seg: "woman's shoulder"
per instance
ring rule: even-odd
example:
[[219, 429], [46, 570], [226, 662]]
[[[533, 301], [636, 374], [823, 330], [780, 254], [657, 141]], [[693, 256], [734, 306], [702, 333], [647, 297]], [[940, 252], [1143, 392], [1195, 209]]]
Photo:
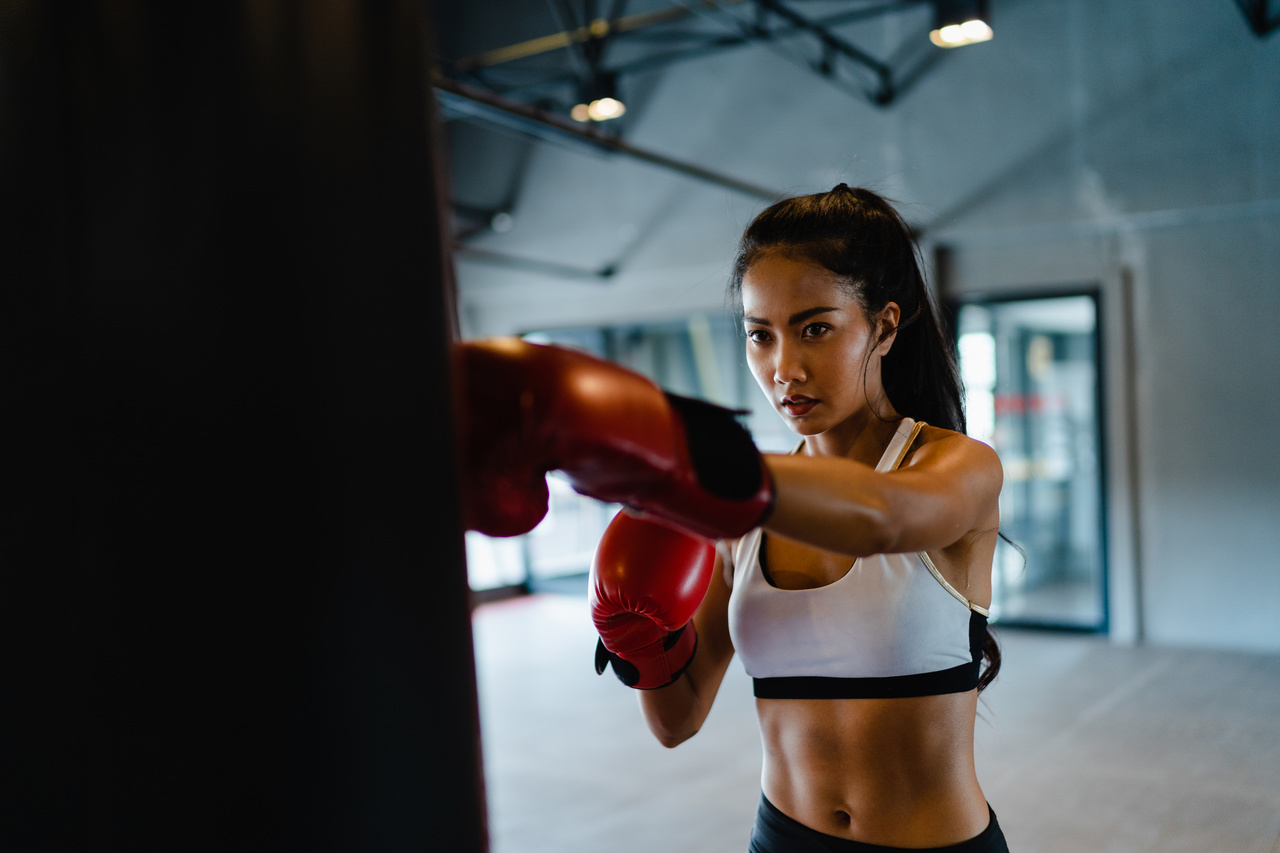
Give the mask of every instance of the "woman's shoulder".
[[973, 469], [1002, 479], [1003, 471], [997, 452], [988, 444], [973, 438], [963, 433], [931, 425], [924, 425], [900, 468], [932, 465], [951, 466], [960, 466]]

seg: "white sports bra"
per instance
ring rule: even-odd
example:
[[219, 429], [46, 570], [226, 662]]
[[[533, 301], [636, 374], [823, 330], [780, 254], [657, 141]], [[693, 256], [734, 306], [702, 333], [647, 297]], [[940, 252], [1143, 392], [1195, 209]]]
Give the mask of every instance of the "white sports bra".
[[[759, 527], [721, 549], [733, 584], [729, 607], [729, 629], [736, 650], [755, 683], [757, 698], [885, 698], [962, 692], [976, 688], [988, 611], [970, 601], [947, 582], [925, 553], [879, 554], [857, 559], [846, 574], [832, 584], [810, 589], [780, 589], [771, 583], [762, 559], [764, 530]], [[875, 471], [895, 471], [924, 425], [904, 417]]]

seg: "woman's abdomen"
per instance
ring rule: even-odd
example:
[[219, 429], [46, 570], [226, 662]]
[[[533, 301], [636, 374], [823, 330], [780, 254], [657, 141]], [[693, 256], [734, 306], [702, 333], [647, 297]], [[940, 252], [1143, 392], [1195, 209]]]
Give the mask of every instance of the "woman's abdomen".
[[973, 765], [973, 732], [977, 696], [970, 692], [903, 699], [804, 700], [758, 699], [757, 704], [764, 749], [763, 787], [765, 796], [785, 814], [819, 832], [868, 843], [904, 847], [927, 847], [958, 843], [981, 833], [990, 817]]

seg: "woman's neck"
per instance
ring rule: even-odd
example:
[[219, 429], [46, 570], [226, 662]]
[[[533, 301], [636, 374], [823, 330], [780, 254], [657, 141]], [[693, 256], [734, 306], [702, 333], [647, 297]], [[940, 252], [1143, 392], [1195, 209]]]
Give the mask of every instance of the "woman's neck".
[[878, 415], [869, 409], [865, 409], [824, 433], [805, 437], [803, 453], [812, 456], [834, 456], [847, 458], [873, 466], [877, 464], [897, 428], [901, 418], [891, 406], [887, 406], [888, 411]]

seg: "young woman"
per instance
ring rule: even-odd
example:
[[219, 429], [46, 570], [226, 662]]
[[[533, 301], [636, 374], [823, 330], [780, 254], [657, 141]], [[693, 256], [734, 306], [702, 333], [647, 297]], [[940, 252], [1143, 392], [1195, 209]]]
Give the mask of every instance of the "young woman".
[[744, 233], [734, 269], [731, 292], [740, 307], [749, 366], [767, 399], [802, 440], [791, 455], [764, 457], [777, 494], [763, 526], [723, 545], [708, 591], [694, 617], [698, 649], [672, 684], [638, 692], [647, 724], [664, 745], [675, 746], [695, 734], [704, 723], [735, 649], [754, 678], [764, 751], [761, 798], [750, 853], [900, 849], [1008, 850], [975, 774], [973, 739], [978, 692], [997, 674], [1000, 654], [986, 627], [1003, 469], [993, 449], [966, 437], [957, 375], [922, 278], [910, 230], [885, 199], [869, 191], [840, 185], [829, 192], [785, 200], [760, 213]]
[[977, 693], [996, 675], [1000, 655], [986, 628], [1002, 472], [992, 448], [965, 437], [957, 375], [923, 282], [909, 229], [888, 203], [873, 193], [840, 185], [830, 192], [782, 201], [763, 212], [745, 231], [731, 289], [741, 307], [749, 367], [774, 407], [802, 439], [793, 454], [762, 456], [730, 411], [670, 395], [632, 371], [574, 351], [500, 338], [458, 346], [454, 382], [466, 525], [491, 536], [529, 531], [547, 512], [546, 470], [559, 469], [582, 492], [662, 520], [621, 513], [604, 533], [592, 569], [591, 610], [601, 637], [596, 671], [611, 665], [623, 682], [638, 689], [646, 722], [662, 743], [675, 747], [701, 728], [735, 650], [753, 677], [764, 750], [761, 800], [751, 840], [751, 853], [915, 849], [989, 853], [1008, 849], [975, 775], [973, 744]]

